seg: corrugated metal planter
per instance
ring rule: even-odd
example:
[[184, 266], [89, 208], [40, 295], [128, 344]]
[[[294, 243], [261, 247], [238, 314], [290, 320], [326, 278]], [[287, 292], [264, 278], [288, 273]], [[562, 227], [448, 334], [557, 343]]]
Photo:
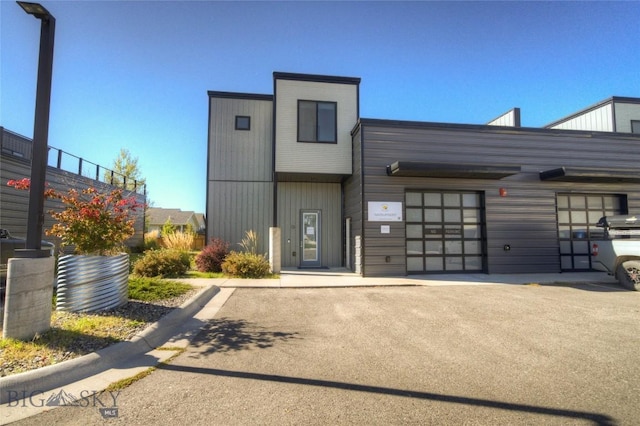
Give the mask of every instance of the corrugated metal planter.
[[61, 311], [88, 312], [108, 309], [124, 305], [128, 299], [129, 254], [124, 253], [113, 256], [65, 255], [60, 257], [58, 261], [57, 296], [56, 309]]

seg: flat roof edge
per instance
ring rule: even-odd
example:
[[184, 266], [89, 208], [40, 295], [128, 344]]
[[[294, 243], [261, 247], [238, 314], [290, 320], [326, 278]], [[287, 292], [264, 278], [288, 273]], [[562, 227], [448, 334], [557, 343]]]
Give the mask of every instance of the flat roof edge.
[[640, 134], [599, 131], [564, 129], [528, 127], [499, 126], [484, 124], [473, 124], [451, 123], [419, 121], [413, 121], [386, 119], [380, 119], [360, 118], [354, 127], [352, 133], [362, 126], [370, 125], [375, 126], [394, 127], [399, 128], [403, 127], [410, 128], [453, 129], [475, 131], [484, 131], [500, 133], [511, 133], [515, 134], [534, 133], [564, 135], [600, 136], [612, 138], [620, 138], [640, 140]]
[[273, 75], [274, 79], [289, 80], [299, 81], [318, 82], [332, 83], [347, 84], [352, 84], [359, 85], [362, 79], [358, 77], [351, 77], [335, 76], [311, 74], [290, 73], [284, 72], [274, 72]]
[[211, 98], [243, 99], [256, 100], [266, 100], [273, 101], [273, 95], [267, 94], [262, 94], [246, 93], [236, 92], [214, 91], [208, 91], [208, 96]]

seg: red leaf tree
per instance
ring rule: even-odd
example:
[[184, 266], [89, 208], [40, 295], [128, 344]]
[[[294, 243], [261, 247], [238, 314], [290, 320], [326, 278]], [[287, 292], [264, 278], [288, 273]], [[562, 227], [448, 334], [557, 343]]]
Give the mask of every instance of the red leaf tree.
[[[101, 193], [91, 186], [79, 192], [74, 189], [69, 189], [65, 194], [48, 187], [45, 191], [45, 197], [60, 200], [65, 207], [62, 211], [49, 210], [49, 214], [57, 221], [51, 228], [44, 231], [46, 235], [60, 238], [63, 246], [75, 246], [76, 253], [102, 255], [111, 253], [121, 248], [125, 240], [134, 234], [135, 212], [144, 206], [136, 200], [135, 196], [125, 197], [122, 189], [115, 189], [108, 193]], [[29, 190], [31, 181], [27, 178], [19, 180], [9, 180], [7, 185], [21, 190]]]

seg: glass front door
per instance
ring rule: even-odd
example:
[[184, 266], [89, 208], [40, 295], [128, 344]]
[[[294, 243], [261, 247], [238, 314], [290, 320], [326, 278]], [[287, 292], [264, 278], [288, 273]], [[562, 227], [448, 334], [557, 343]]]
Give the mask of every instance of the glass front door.
[[321, 219], [319, 210], [305, 210], [301, 212], [301, 233], [302, 237], [301, 244], [301, 267], [321, 267], [321, 244], [320, 231]]

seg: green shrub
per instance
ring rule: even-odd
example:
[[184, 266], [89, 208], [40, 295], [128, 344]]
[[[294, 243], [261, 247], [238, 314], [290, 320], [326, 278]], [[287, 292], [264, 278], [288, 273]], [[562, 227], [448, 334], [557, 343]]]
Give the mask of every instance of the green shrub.
[[212, 238], [209, 243], [204, 248], [196, 257], [195, 261], [198, 271], [203, 272], [221, 272], [222, 268], [221, 265], [228, 253], [229, 243], [219, 238]]
[[153, 301], [169, 299], [179, 296], [191, 290], [193, 288], [188, 284], [156, 278], [142, 277], [131, 277], [129, 280], [129, 286], [128, 291], [129, 299], [144, 301]]
[[145, 237], [144, 244], [144, 251], [156, 250], [160, 249], [160, 245], [158, 239], [146, 239]]
[[153, 250], [148, 252], [134, 264], [133, 274], [146, 277], [174, 277], [184, 275], [190, 267], [190, 257], [189, 253], [176, 250]]
[[156, 230], [144, 233], [143, 240], [143, 245], [145, 250], [155, 250], [160, 248], [160, 244], [159, 240], [160, 236], [160, 231]]
[[247, 278], [262, 278], [268, 276], [270, 273], [270, 266], [268, 260], [263, 255], [252, 253], [231, 251], [226, 257], [222, 265], [222, 271], [226, 274], [234, 277]]

